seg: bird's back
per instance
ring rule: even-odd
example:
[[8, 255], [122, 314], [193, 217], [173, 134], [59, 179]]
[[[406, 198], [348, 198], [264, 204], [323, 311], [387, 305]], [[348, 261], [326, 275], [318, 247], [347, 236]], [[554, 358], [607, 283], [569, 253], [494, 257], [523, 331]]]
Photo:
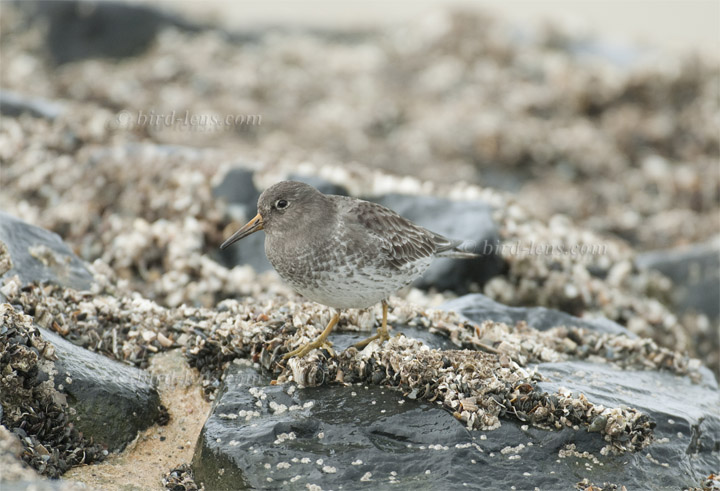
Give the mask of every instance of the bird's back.
[[399, 272], [411, 269], [417, 277], [427, 268], [434, 257], [466, 254], [456, 249], [462, 242], [449, 239], [416, 224], [398, 214], [392, 210], [376, 203], [341, 196], [333, 197], [336, 201], [341, 216], [347, 217], [343, 224], [347, 235], [358, 240], [363, 237], [361, 242], [367, 246], [367, 254], [373, 256], [376, 262], [391, 270]]

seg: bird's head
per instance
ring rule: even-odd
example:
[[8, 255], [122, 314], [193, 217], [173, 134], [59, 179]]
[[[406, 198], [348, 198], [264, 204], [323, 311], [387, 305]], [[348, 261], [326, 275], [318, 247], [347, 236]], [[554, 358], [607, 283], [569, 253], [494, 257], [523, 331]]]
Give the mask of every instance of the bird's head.
[[310, 185], [294, 181], [282, 181], [266, 189], [259, 197], [257, 207], [258, 212], [256, 216], [224, 242], [219, 248], [224, 249], [235, 242], [260, 230], [265, 230], [267, 234], [283, 234], [294, 235], [313, 226], [314, 217], [329, 217], [319, 212], [331, 207], [326, 196]]

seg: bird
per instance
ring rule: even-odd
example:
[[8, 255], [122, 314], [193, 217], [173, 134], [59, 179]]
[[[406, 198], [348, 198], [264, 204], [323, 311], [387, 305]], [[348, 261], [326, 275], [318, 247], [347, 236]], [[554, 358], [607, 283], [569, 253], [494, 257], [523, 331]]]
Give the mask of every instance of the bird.
[[463, 241], [450, 239], [422, 227], [379, 204], [345, 196], [324, 194], [308, 184], [295, 181], [281, 181], [268, 188], [259, 196], [256, 216], [225, 240], [219, 248], [224, 249], [244, 238], [261, 230], [265, 232], [265, 254], [281, 278], [306, 299], [328, 306], [335, 310], [330, 322], [318, 338], [285, 354], [283, 358], [303, 357], [314, 349], [323, 347], [345, 308], [364, 309], [382, 303], [382, 322], [376, 334], [354, 345], [358, 350], [377, 340], [382, 344], [389, 339], [387, 324], [388, 298], [421, 276], [435, 258], [446, 257], [466, 259], [478, 256], [462, 249]]

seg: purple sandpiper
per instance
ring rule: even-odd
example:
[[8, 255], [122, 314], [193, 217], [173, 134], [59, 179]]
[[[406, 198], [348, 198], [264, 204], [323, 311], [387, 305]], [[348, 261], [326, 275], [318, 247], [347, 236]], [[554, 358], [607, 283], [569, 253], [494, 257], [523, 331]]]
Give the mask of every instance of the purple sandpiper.
[[312, 186], [296, 181], [282, 181], [266, 189], [258, 199], [257, 215], [222, 244], [221, 250], [259, 230], [265, 230], [265, 252], [275, 271], [299, 293], [308, 299], [336, 309], [331, 321], [317, 339], [286, 354], [284, 360], [294, 356], [302, 357], [314, 349], [323, 346], [339, 318], [341, 310], [351, 308], [365, 309], [382, 301], [383, 308], [382, 324], [375, 335], [355, 345], [358, 349], [375, 340], [383, 342], [389, 338], [387, 327], [388, 297], [420, 277], [436, 257], [470, 258], [477, 255], [460, 249], [462, 241], [451, 240], [417, 225], [387, 208], [375, 203], [343, 196], [323, 194]]

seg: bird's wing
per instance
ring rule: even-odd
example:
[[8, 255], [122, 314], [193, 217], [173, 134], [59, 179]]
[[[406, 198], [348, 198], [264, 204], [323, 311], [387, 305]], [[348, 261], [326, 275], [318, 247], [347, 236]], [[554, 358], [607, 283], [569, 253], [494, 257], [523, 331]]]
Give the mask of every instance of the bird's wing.
[[419, 261], [425, 261], [439, 253], [453, 249], [461, 242], [450, 240], [415, 224], [391, 210], [375, 203], [358, 200], [352, 204], [352, 209], [350, 214], [356, 222], [350, 226], [358, 233], [372, 235], [380, 245], [380, 253], [388, 264], [400, 269]]

